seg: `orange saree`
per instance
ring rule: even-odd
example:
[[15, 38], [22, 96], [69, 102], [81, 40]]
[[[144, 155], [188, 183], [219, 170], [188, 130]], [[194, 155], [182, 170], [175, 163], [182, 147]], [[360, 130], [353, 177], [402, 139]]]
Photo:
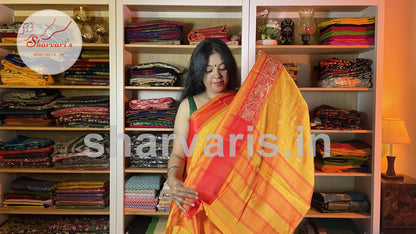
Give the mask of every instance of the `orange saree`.
[[310, 129], [308, 108], [296, 85], [281, 63], [262, 52], [238, 93], [226, 93], [219, 95], [191, 115], [191, 126], [189, 140], [191, 144], [195, 135], [196, 146], [191, 157], [187, 158], [185, 186], [197, 190], [199, 200], [193, 200], [195, 207], [187, 207], [186, 214], [173, 205], [170, 213], [166, 233], [292, 233], [308, 210], [314, 186], [314, 174], [313, 157], [310, 157], [309, 146]]

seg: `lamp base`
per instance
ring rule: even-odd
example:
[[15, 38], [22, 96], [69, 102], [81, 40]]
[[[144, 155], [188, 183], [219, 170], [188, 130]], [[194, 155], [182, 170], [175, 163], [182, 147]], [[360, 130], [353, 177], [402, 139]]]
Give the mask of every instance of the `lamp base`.
[[390, 176], [384, 173], [382, 173], [381, 176], [383, 179], [392, 180], [399, 181], [403, 181], [404, 179], [405, 178], [401, 175], [392, 175]]

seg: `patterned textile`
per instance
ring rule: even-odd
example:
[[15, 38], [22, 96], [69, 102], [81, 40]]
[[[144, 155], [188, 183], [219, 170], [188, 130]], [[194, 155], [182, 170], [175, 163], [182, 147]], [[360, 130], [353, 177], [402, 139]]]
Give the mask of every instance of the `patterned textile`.
[[158, 99], [147, 99], [131, 100], [129, 103], [129, 107], [126, 113], [126, 125], [130, 127], [141, 128], [173, 128], [173, 126], [177, 110], [175, 106], [176, 102], [171, 98], [160, 98]]
[[179, 76], [183, 73], [183, 69], [178, 67], [174, 65], [161, 62], [152, 62], [150, 63], [145, 63], [134, 65], [126, 66], [130, 74], [129, 84], [135, 86], [142, 86], [146, 87], [150, 86], [165, 87], [169, 87], [173, 86], [175, 82], [179, 79]]
[[180, 22], [169, 21], [163, 20], [153, 20], [149, 21], [136, 23], [128, 23], [125, 28], [125, 33], [126, 43], [139, 43], [148, 42], [152, 43], [173, 44], [179, 44], [183, 37], [182, 32], [184, 25]]
[[[82, 209], [91, 209], [104, 208], [108, 205], [109, 201], [108, 191], [109, 181], [65, 181], [57, 184], [57, 187], [55, 201], [55, 208]], [[92, 192], [89, 190], [95, 190]], [[66, 191], [63, 194], [62, 191]]]
[[69, 85], [86, 85], [101, 86], [105, 86], [109, 85], [109, 51], [104, 51], [96, 50], [92, 51], [84, 50], [81, 54], [81, 58], [78, 59], [71, 68], [65, 71], [64, 75], [59, 77], [59, 83]]
[[18, 177], [11, 182], [10, 185], [11, 190], [5, 193], [3, 203], [4, 207], [35, 207], [46, 208], [53, 205], [53, 201], [52, 198], [57, 182], [53, 181], [39, 180], [26, 177]]
[[129, 103], [129, 107], [132, 109], [168, 109], [172, 107], [175, 103], [174, 99], [169, 97], [165, 98], [145, 99], [131, 100]]
[[323, 61], [320, 61], [317, 67], [319, 74], [319, 81], [318, 85], [322, 87], [330, 87], [353, 88], [360, 87], [364, 88], [368, 88], [372, 86], [372, 60], [368, 59], [359, 58], [355, 59], [345, 60], [335, 58], [331, 58]]
[[68, 127], [87, 127], [104, 128], [109, 127], [109, 96], [76, 96], [74, 97], [67, 97], [58, 99], [55, 103], [54, 109], [58, 109], [50, 113], [55, 119], [58, 125]]
[[[0, 111], [2, 115], [0, 118], [5, 126], [46, 126], [51, 125], [52, 121], [51, 117], [49, 115], [50, 109], [56, 99], [61, 97], [60, 91], [56, 90], [30, 89], [12, 89], [3, 93], [0, 99], [0, 106], [2, 107]], [[29, 111], [33, 109], [33, 113]]]
[[314, 129], [339, 130], [356, 130], [361, 129], [360, 122], [360, 114], [358, 111], [349, 109], [342, 109], [336, 108], [326, 105], [321, 105], [313, 110], [311, 117], [311, 128]]
[[332, 19], [318, 24], [318, 28], [320, 28], [320, 34], [318, 40], [319, 44], [330, 45], [374, 45], [374, 41], [375, 31], [374, 32], [375, 17], [370, 17], [368, 18], [350, 18]]
[[[182, 212], [176, 206], [172, 206], [168, 222], [167, 233], [195, 233], [199, 232], [222, 233], [226, 232], [245, 233], [292, 233], [309, 209], [314, 186], [314, 175], [313, 158], [309, 156], [309, 140], [310, 132], [308, 108], [296, 85], [281, 63], [262, 52], [238, 93], [229, 92], [218, 95], [191, 115], [190, 132], [190, 143], [195, 133], [200, 135], [196, 145], [203, 144], [196, 148], [191, 156], [187, 158], [184, 186], [198, 191], [199, 200], [192, 200], [194, 207], [187, 207], [187, 213]], [[235, 150], [237, 156], [231, 158], [228, 152], [232, 152], [229, 144], [223, 144], [223, 151], [228, 155], [213, 157], [204, 156], [204, 147], [214, 141], [204, 141], [206, 135], [214, 133], [226, 138], [222, 142], [230, 142], [227, 138], [233, 134], [247, 136], [253, 136], [253, 148], [246, 148], [248, 142], [244, 139], [237, 144]], [[271, 151], [257, 143], [263, 133], [272, 134], [279, 139], [276, 145], [281, 152]], [[302, 132], [302, 152], [297, 152], [297, 130]]]
[[313, 194], [312, 205], [321, 212], [363, 212], [368, 211], [369, 207], [369, 203], [366, 197], [363, 193], [356, 192], [334, 193], [325, 193], [323, 192], [319, 193], [317, 192]]
[[23, 176], [25, 177], [19, 177], [12, 181], [10, 185], [10, 188], [14, 190], [34, 191], [39, 192], [47, 192], [55, 189], [55, 187], [57, 183], [56, 181], [50, 181], [34, 179], [27, 177]]
[[26, 66], [22, 60], [19, 55], [13, 54], [8, 54], [5, 58], [1, 60], [1, 64], [3, 65], [3, 69], [0, 70], [1, 81], [5, 84], [16, 85], [40, 85], [38, 86], [50, 85], [54, 83], [54, 81], [51, 75], [45, 75], [35, 72]]
[[135, 135], [131, 136], [131, 158], [130, 162], [132, 167], [139, 168], [167, 168], [169, 158], [172, 148], [173, 144], [173, 140], [169, 138], [169, 134], [160, 134], [156, 135], [151, 135], [151, 137], [143, 137], [140, 135]]
[[124, 205], [125, 211], [133, 212], [148, 211], [155, 211], [158, 203], [158, 198], [155, 192], [160, 189], [161, 179], [161, 175], [136, 175], [129, 178], [125, 184]]
[[104, 151], [102, 155], [99, 155], [98, 148], [91, 147], [86, 145], [84, 141], [89, 134], [73, 138], [69, 138], [65, 140], [55, 143], [54, 152], [52, 156], [52, 160], [55, 168], [66, 170], [104, 170], [109, 169], [110, 158], [109, 155], [109, 134], [102, 134], [98, 136], [103, 137], [102, 141], [94, 137], [87, 139], [93, 144], [98, 144], [103, 147]]
[[45, 138], [41, 138], [22, 136], [24, 135], [18, 135], [17, 137], [9, 141], [3, 142], [0, 141], [0, 150], [23, 150], [46, 147], [51, 145], [55, 143], [51, 139]]
[[125, 189], [128, 190], [158, 190], [160, 189], [161, 181], [161, 175], [134, 175], [128, 179], [125, 185]]
[[222, 25], [220, 26], [215, 27], [200, 29], [193, 30], [188, 34], [187, 38], [190, 44], [196, 44], [208, 38], [218, 38], [226, 42], [228, 41], [228, 37], [227, 32], [228, 34], [229, 29], [227, 25]]
[[159, 194], [159, 202], [157, 206], [157, 210], [160, 211], [170, 211], [171, 206], [172, 202], [172, 198], [170, 192], [171, 194], [170, 188], [167, 183], [167, 181], [165, 181], [161, 190]]
[[54, 233], [58, 234], [71, 233], [105, 234], [109, 234], [109, 220], [108, 216], [102, 216], [88, 215], [84, 216], [80, 215], [73, 216], [55, 215], [12, 215], [3, 226], [0, 227], [0, 233], [31, 233], [35, 234]]

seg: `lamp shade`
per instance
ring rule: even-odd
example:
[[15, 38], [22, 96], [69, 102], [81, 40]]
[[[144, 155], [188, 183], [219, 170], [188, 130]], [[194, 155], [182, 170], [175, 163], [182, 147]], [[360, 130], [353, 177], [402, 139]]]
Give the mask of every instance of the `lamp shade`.
[[408, 132], [403, 121], [399, 119], [395, 118], [383, 118], [382, 121], [382, 141], [383, 143], [394, 144], [406, 144], [410, 143], [410, 139], [408, 133]]

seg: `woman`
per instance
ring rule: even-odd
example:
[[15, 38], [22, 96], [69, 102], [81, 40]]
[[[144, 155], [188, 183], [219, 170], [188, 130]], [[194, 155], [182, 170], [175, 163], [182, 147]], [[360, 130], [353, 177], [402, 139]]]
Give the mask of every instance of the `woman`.
[[168, 167], [168, 182], [174, 204], [171, 208], [166, 233], [292, 233], [309, 208], [314, 185], [313, 157], [309, 157], [309, 140], [310, 132], [308, 107], [296, 85], [281, 63], [262, 52], [238, 92], [233, 91], [236, 78], [236, 66], [228, 47], [219, 39], [209, 39], [199, 44], [192, 55], [189, 73], [185, 81], [185, 88], [175, 122], [175, 139]]
[[[195, 109], [201, 107], [213, 98], [222, 93], [235, 90], [238, 83], [238, 75], [236, 62], [229, 48], [222, 40], [215, 38], [210, 38], [198, 44], [191, 57], [190, 62], [189, 71], [184, 81], [184, 90], [181, 97], [181, 102], [178, 109], [175, 124], [174, 135], [179, 136], [183, 136], [186, 142], [188, 141], [190, 126], [190, 117]], [[172, 197], [173, 201], [182, 211], [187, 212], [182, 204], [191, 205], [193, 204], [183, 198], [193, 198], [197, 199], [197, 195], [196, 191], [183, 187], [182, 177], [184, 173], [186, 158], [183, 148], [178, 137], [174, 141], [172, 153], [170, 157], [168, 168], [168, 184], [171, 189]], [[231, 91], [229, 95], [235, 95]]]

